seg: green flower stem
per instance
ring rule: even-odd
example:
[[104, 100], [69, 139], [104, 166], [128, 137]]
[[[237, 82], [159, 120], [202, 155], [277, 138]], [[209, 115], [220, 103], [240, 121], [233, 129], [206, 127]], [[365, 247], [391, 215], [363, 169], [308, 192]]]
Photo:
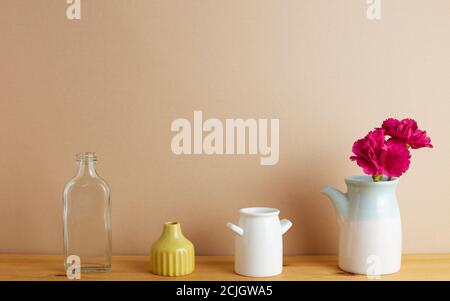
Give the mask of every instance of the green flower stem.
[[372, 175], [372, 178], [374, 182], [378, 182], [382, 180], [382, 175], [380, 174], [374, 174], [376, 175]]

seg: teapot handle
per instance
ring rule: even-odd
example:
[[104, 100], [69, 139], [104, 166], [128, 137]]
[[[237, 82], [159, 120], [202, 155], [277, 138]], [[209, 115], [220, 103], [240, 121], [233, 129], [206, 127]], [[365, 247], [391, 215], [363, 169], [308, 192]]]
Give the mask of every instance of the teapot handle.
[[293, 225], [292, 222], [286, 219], [284, 219], [280, 221], [281, 227], [281, 232], [283, 236], [292, 226]]

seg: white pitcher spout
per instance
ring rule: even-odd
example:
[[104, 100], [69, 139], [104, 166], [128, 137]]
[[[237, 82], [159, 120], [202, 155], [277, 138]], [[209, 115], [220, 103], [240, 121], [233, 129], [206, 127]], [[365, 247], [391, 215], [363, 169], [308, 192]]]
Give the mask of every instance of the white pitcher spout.
[[292, 222], [286, 219], [284, 219], [280, 221], [281, 226], [281, 230], [283, 236], [292, 226], [293, 225]]
[[232, 223], [227, 223], [226, 226], [230, 229], [237, 234], [241, 236], [244, 234], [244, 230], [238, 226]]
[[340, 219], [345, 220], [347, 216], [348, 212], [349, 203], [348, 202], [347, 194], [344, 193], [332, 187], [328, 186], [326, 186], [320, 191], [324, 194], [331, 200], [338, 216]]

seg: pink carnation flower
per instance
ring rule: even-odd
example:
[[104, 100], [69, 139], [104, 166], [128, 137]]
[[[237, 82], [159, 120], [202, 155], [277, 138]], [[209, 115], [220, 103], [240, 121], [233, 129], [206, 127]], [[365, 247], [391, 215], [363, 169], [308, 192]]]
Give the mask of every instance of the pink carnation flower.
[[366, 174], [373, 175], [384, 175], [388, 177], [399, 177], [409, 168], [410, 160], [410, 154], [404, 143], [392, 139], [387, 142], [385, 140], [385, 129], [376, 129], [370, 132], [362, 139], [357, 140], [354, 144], [352, 150], [355, 155], [350, 157], [351, 160], [356, 161]]
[[396, 140], [389, 139], [383, 148], [380, 159], [382, 163], [382, 167], [381, 174], [385, 175], [389, 177], [399, 177], [408, 170], [410, 163], [411, 154], [406, 147], [405, 144]]
[[362, 139], [357, 140], [353, 145], [352, 150], [355, 155], [350, 157], [351, 160], [356, 161], [359, 166], [363, 168], [363, 170], [366, 174], [373, 175], [381, 173], [381, 169], [379, 160], [382, 147], [379, 146], [383, 146], [385, 142], [384, 135], [384, 130], [375, 130], [370, 132]]
[[393, 118], [389, 118], [383, 122], [382, 127], [385, 131], [385, 134], [391, 136], [391, 139], [396, 140], [407, 145], [414, 149], [416, 149], [424, 147], [428, 147], [432, 148], [431, 139], [427, 135], [425, 131], [419, 129], [415, 120], [407, 118], [400, 121]]

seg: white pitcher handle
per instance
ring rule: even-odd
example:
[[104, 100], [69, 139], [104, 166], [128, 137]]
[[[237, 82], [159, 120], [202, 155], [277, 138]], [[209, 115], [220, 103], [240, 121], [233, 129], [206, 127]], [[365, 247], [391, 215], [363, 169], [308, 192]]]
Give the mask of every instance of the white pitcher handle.
[[292, 222], [286, 219], [284, 219], [280, 221], [281, 226], [281, 230], [283, 236], [292, 226], [293, 225]]
[[236, 225], [232, 223], [228, 223], [225, 225], [237, 234], [241, 236], [244, 234], [244, 230]]

